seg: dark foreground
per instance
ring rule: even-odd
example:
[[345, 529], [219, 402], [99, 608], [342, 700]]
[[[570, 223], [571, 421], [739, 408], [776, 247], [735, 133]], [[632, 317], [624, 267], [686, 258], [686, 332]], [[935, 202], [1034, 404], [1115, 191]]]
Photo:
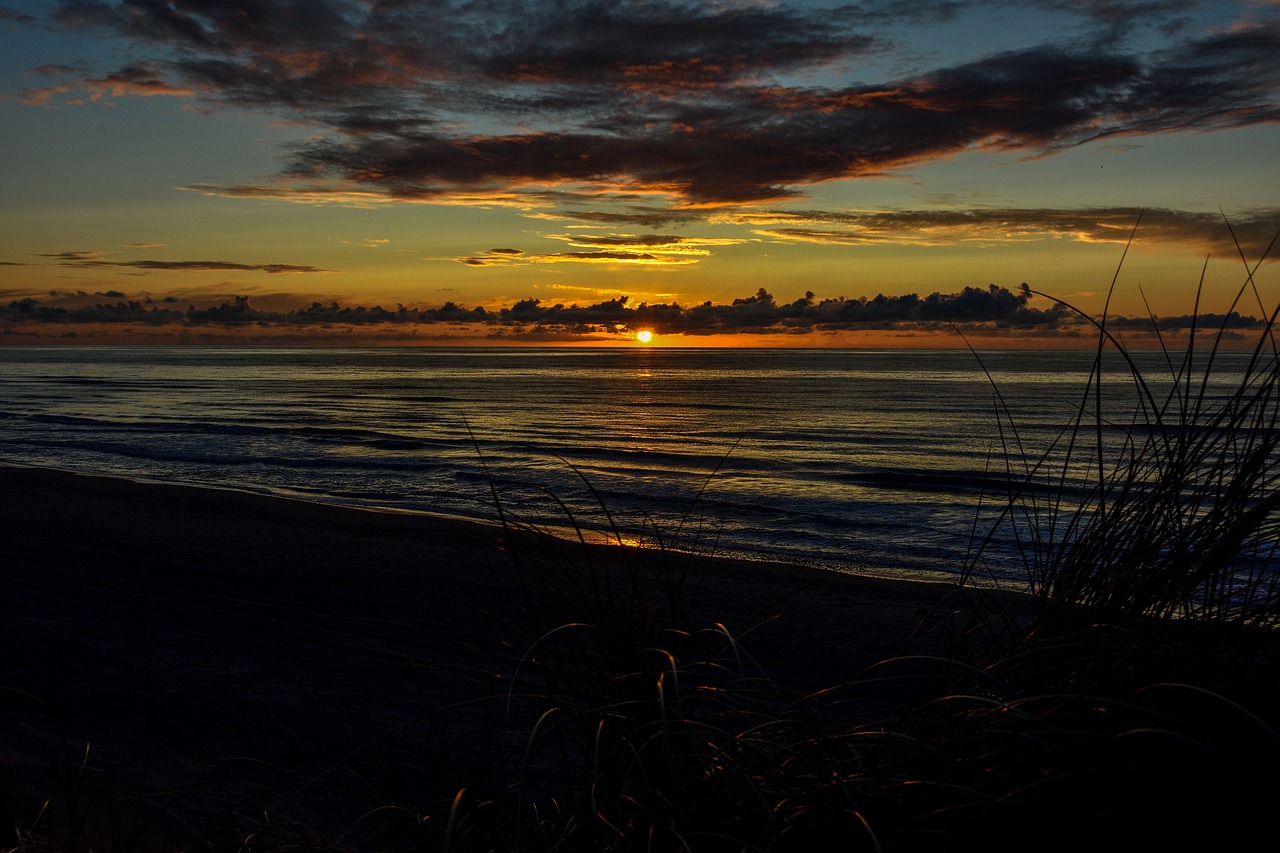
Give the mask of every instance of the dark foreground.
[[[16, 830], [17, 850], [757, 851], [1006, 851], [1269, 848], [1280, 784], [1280, 650], [1269, 598], [1253, 619], [1229, 597], [1197, 616], [1153, 616], [1116, 573], [1098, 604], [1053, 585], [1038, 599], [658, 551], [584, 546], [538, 535], [422, 516], [369, 512], [239, 493], [0, 467], [0, 583], [0, 825]], [[1094, 562], [1123, 546], [1113, 514]], [[1174, 551], [1154, 568], [1181, 566]]]
[[[31, 831], [44, 800], [64, 843], [125, 847], [139, 808], [175, 825], [161, 832], [152, 818], [144, 835], [173, 838], [188, 830], [225, 845], [270, 831], [337, 844], [367, 810], [405, 796], [446, 804], [459, 787], [473, 783], [491, 757], [521, 751], [536, 720], [519, 712], [526, 688], [518, 670], [536, 658], [535, 638], [564, 623], [584, 620], [564, 566], [575, 565], [574, 578], [627, 577], [618, 551], [590, 551], [591, 570], [581, 573], [587, 550], [535, 541], [507, 542], [499, 529], [436, 518], [355, 510], [239, 493], [0, 467], [0, 584], [0, 808], [5, 826]], [[842, 682], [895, 654], [932, 651], [951, 589], [948, 585], [900, 582], [757, 563], [677, 558], [680, 589], [636, 588], [631, 603], [710, 635], [751, 673], [768, 673], [770, 695], [782, 702]], [[865, 691], [869, 705], [904, 688], [892, 685]], [[673, 573], [655, 564], [645, 579]]]

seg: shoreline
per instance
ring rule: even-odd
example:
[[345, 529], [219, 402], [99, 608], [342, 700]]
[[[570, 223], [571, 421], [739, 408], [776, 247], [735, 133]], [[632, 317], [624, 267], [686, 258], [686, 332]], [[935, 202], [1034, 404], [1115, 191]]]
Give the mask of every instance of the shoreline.
[[[375, 515], [422, 519], [439, 522], [442, 527], [456, 525], [461, 529], [483, 529], [500, 532], [501, 524], [497, 519], [476, 518], [424, 509], [344, 502], [340, 497], [326, 497], [238, 486], [167, 480], [138, 475], [88, 473], [73, 469], [0, 461], [0, 484], [7, 470], [26, 471], [122, 482], [136, 485], [230, 493], [254, 499], [274, 500]], [[957, 572], [908, 566], [890, 568], [864, 564], [839, 564], [801, 558], [774, 558], [759, 552], [714, 553], [682, 548], [675, 544], [663, 546], [669, 550], [692, 557], [726, 563], [749, 563], [797, 573], [817, 572], [901, 583], [938, 584], [952, 587], [961, 579]], [[620, 546], [606, 530], [583, 530], [591, 547], [615, 548]], [[541, 529], [568, 543], [577, 544], [577, 529], [567, 526]], [[652, 550], [654, 546], [627, 541], [622, 547]], [[971, 578], [969, 582], [979, 588], [987, 585], [983, 578]], [[991, 588], [1000, 588], [1000, 581], [992, 581]]]
[[496, 526], [412, 512], [384, 512], [249, 492], [0, 465], [0, 519], [7, 554], [0, 572], [6, 593], [0, 612], [6, 654], [0, 662], [0, 781], [20, 801], [47, 796], [51, 757], [91, 750], [91, 763], [125, 770], [143, 765], [155, 784], [243, 787], [242, 775], [269, 763], [305, 789], [310, 766], [333, 751], [352, 755], [360, 743], [412, 756], [429, 772], [480, 754], [481, 725], [542, 630], [581, 619], [566, 578], [614, 578], [636, 570], [652, 581], [674, 571], [683, 578], [678, 607], [696, 631], [721, 626], [782, 689], [798, 696], [829, 688], [897, 655], [931, 653], [956, 585], [847, 574], [786, 564], [686, 555], [530, 538], [508, 542]]

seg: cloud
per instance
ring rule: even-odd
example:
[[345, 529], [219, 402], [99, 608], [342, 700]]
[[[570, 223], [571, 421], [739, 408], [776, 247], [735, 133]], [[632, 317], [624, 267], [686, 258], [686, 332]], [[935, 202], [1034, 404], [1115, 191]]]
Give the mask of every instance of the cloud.
[[557, 221], [585, 222], [609, 226], [658, 228], [704, 221], [709, 218], [710, 212], [703, 209], [678, 209], [639, 205], [624, 205], [621, 210], [585, 209], [578, 205], [565, 205], [558, 211], [536, 211], [525, 214], [530, 218]]
[[[609, 248], [601, 248], [590, 251], [533, 254], [511, 249], [495, 249], [469, 256], [448, 259], [473, 267], [552, 264], [559, 263], [623, 264], [646, 266], [676, 266], [696, 264], [698, 259], [686, 255], [697, 250], [681, 253], [671, 253], [659, 251], [637, 251]], [[437, 257], [427, 260], [445, 260]], [[700, 254], [710, 254], [703, 249]]]
[[82, 84], [92, 92], [91, 98], [99, 98], [107, 96], [120, 97], [126, 95], [145, 97], [162, 96], [185, 96], [194, 94], [196, 90], [183, 86], [173, 85], [163, 79], [162, 72], [144, 65], [127, 66], [98, 79], [83, 79]]
[[248, 264], [224, 261], [190, 260], [171, 261], [153, 260], [114, 261], [102, 259], [103, 252], [65, 251], [39, 255], [56, 260], [60, 265], [73, 267], [113, 269], [133, 269], [150, 271], [261, 271], [270, 274], [333, 272], [313, 266], [277, 263], [259, 264]]
[[546, 238], [567, 242], [571, 247], [584, 251], [536, 254], [513, 248], [497, 248], [463, 257], [451, 259], [472, 267], [546, 264], [551, 263], [621, 263], [651, 266], [691, 265], [712, 254], [711, 248], [736, 245], [751, 241], [739, 238], [713, 238], [670, 235], [604, 234], [547, 234]]
[[405, 196], [391, 196], [375, 190], [362, 190], [319, 184], [296, 184], [277, 179], [275, 183], [266, 184], [215, 185], [199, 183], [176, 187], [181, 190], [195, 192], [206, 196], [288, 202], [320, 206], [338, 206], [356, 208], [371, 208], [389, 203], [406, 203], [429, 202], [437, 204], [477, 207], [503, 207], [527, 209], [544, 204], [556, 204], [565, 197], [558, 193], [477, 189], [470, 192], [456, 192], [446, 197]]
[[27, 73], [28, 75], [49, 76], [61, 76], [79, 73], [83, 70], [69, 65], [53, 64], [46, 64], [30, 69]]
[[37, 19], [31, 15], [24, 13], [17, 12], [7, 7], [0, 7], [0, 21], [12, 21], [19, 24], [30, 24], [35, 23]]
[[[602, 193], [654, 195], [680, 208], [769, 203], [798, 196], [819, 182], [874, 176], [974, 149], [1038, 157], [1097, 140], [1120, 142], [1149, 134], [1273, 124], [1280, 119], [1280, 21], [1243, 7], [1229, 27], [1195, 30], [1180, 3], [1043, 3], [1079, 25], [1054, 40], [939, 67], [909, 69], [900, 78], [866, 82], [853, 76], [866, 60], [886, 53], [903, 22], [946, 21], [966, 5], [939, 2], [872, 4], [704, 3], [681, 0], [604, 4], [587, 0], [478, 0], [465, 4], [266, 0], [246, 6], [203, 0], [121, 4], [68, 0], [53, 17], [60, 26], [106, 31], [129, 39], [138, 58], [119, 68], [27, 93], [32, 102], [51, 103], [77, 85], [93, 97], [182, 94], [208, 103], [268, 111], [317, 130], [294, 145], [274, 183], [260, 187], [193, 187], [203, 192], [333, 203], [476, 200], [549, 207], [546, 190], [594, 198]], [[642, 223], [646, 210], [620, 210], [612, 224]]]
[[1224, 257], [1237, 256], [1237, 240], [1246, 257], [1257, 258], [1280, 230], [1280, 208], [1253, 210], [1225, 218], [1221, 212], [1208, 213], [1163, 209], [1113, 207], [1071, 210], [1051, 209], [983, 208], [890, 211], [746, 210], [719, 214], [717, 220], [755, 226], [755, 233], [775, 240], [846, 245], [884, 243], [915, 245], [946, 245], [961, 242], [1009, 241], [1066, 238], [1087, 242], [1126, 243], [1137, 225], [1138, 246], [1171, 245]]
[[598, 235], [576, 234], [548, 234], [548, 238], [569, 242], [574, 248], [593, 249], [602, 251], [639, 250], [654, 254], [673, 255], [711, 255], [710, 248], [738, 245], [751, 241], [739, 238], [709, 238], [654, 234], [646, 235], [624, 234]]
[[[725, 304], [634, 303], [626, 294], [586, 305], [553, 303], [530, 297], [500, 308], [468, 307], [449, 301], [437, 307], [343, 305], [316, 301], [307, 306], [261, 309], [245, 294], [220, 297], [202, 306], [172, 297], [131, 296], [115, 290], [93, 295], [110, 301], [86, 304], [83, 293], [51, 293], [53, 303], [29, 295], [0, 306], [0, 323], [111, 324], [137, 323], [147, 326], [253, 326], [260, 329], [307, 330], [338, 324], [351, 327], [461, 325], [478, 334], [532, 338], [583, 337], [624, 338], [641, 328], [662, 335], [704, 336], [742, 334], [798, 335], [881, 330], [923, 332], [960, 330], [1058, 338], [1077, 338], [1093, 329], [1085, 319], [1061, 305], [1035, 306], [1029, 289], [1014, 291], [992, 284], [943, 294], [819, 298], [811, 292], [794, 301], [781, 302], [763, 288]], [[1197, 322], [1200, 328], [1260, 329], [1264, 322], [1251, 317], [1234, 315], [1202, 315]], [[1116, 330], [1149, 331], [1151, 318], [1114, 317], [1108, 320]], [[1191, 317], [1161, 319], [1161, 328], [1172, 331], [1189, 328]]]
[[788, 227], [790, 228], [759, 229], [754, 232], [759, 235], [783, 241], [836, 245], [851, 245], [884, 242], [884, 238], [869, 234], [848, 230], [844, 231]]
[[494, 78], [597, 86], [602, 83], [618, 88], [651, 91], [701, 89], [756, 77], [766, 70], [778, 72], [847, 57], [875, 48], [876, 38], [847, 32], [785, 7], [770, 7], [763, 4], [719, 5], [661, 3], [567, 4], [566, 10], [544, 15], [516, 31], [514, 43], [484, 59], [484, 68]]
[[105, 254], [103, 251], [62, 251], [50, 253], [42, 253], [36, 256], [50, 258], [66, 264], [77, 264], [95, 261]]
[[271, 274], [332, 272], [315, 266], [273, 263], [269, 264], [247, 264], [219, 261], [170, 261], [141, 260], [113, 263], [109, 266], [124, 267], [151, 270], [201, 271], [218, 270], [262, 271]]
[[100, 78], [85, 76], [82, 69], [64, 65], [46, 65], [31, 69], [30, 73], [45, 76], [57, 76], [63, 78], [60, 82], [48, 86], [24, 90], [20, 94], [22, 104], [29, 106], [52, 106], [57, 96], [80, 91], [85, 96], [67, 102], [74, 104], [102, 100], [110, 97], [135, 96], [142, 97], [165, 96], [189, 96], [197, 93], [194, 89], [180, 85], [175, 85], [164, 79], [164, 73], [151, 66], [134, 64], [123, 67]]

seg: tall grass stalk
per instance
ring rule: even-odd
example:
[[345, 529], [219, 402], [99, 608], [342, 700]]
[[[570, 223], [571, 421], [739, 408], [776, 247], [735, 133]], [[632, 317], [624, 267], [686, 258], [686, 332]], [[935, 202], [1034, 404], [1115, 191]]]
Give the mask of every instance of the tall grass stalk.
[[[1012, 479], [1010, 498], [993, 530], [1009, 531], [1020, 547], [1039, 625], [1068, 618], [1083, 624], [1176, 618], [1243, 627], [1275, 626], [1280, 614], [1280, 516], [1276, 461], [1280, 430], [1280, 363], [1274, 332], [1279, 307], [1267, 313], [1257, 340], [1238, 369], [1227, 363], [1228, 325], [1206, 330], [1192, 325], [1181, 353], [1174, 351], [1153, 315], [1152, 331], [1162, 348], [1165, 375], [1150, 375], [1103, 316], [1095, 318], [1061, 300], [1028, 288], [1030, 293], [1052, 299], [1091, 323], [1098, 334], [1095, 355], [1075, 418], [1048, 453], [1029, 462]], [[1000, 406], [1000, 428], [1010, 460], [1025, 459], [1010, 449], [1021, 439], [1006, 407]], [[1261, 258], [1250, 267], [1227, 315], [1255, 288], [1254, 272], [1276, 244], [1274, 238]], [[1135, 400], [1128, 417], [1118, 414], [1112, 396]]]

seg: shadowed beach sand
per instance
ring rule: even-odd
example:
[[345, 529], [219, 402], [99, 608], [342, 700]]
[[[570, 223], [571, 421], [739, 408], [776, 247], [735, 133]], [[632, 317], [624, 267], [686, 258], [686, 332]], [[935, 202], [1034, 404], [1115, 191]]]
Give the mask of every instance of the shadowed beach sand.
[[[373, 512], [237, 492], [78, 475], [48, 470], [0, 467], [0, 517], [4, 542], [0, 675], [0, 781], [14, 799], [47, 797], [51, 776], [89, 750], [90, 764], [192, 800], [260, 798], [254, 807], [323, 802], [319, 787], [370, 782], [370, 773], [411, 776], [448, 794], [495, 731], [519, 738], [518, 723], [494, 723], [511, 675], [532, 641], [531, 625], [556, 625], [561, 613], [528, 613], [541, 605], [522, 593], [517, 570], [535, 557], [527, 543], [507, 543], [498, 528], [427, 516]], [[951, 586], [837, 574], [794, 566], [693, 557], [686, 600], [693, 626], [723, 625], [781, 688], [799, 694], [832, 686], [895, 654], [931, 651]], [[617, 570], [619, 549], [595, 549], [592, 559], [598, 573]], [[580, 546], [564, 544], [568, 559], [582, 558]]]

